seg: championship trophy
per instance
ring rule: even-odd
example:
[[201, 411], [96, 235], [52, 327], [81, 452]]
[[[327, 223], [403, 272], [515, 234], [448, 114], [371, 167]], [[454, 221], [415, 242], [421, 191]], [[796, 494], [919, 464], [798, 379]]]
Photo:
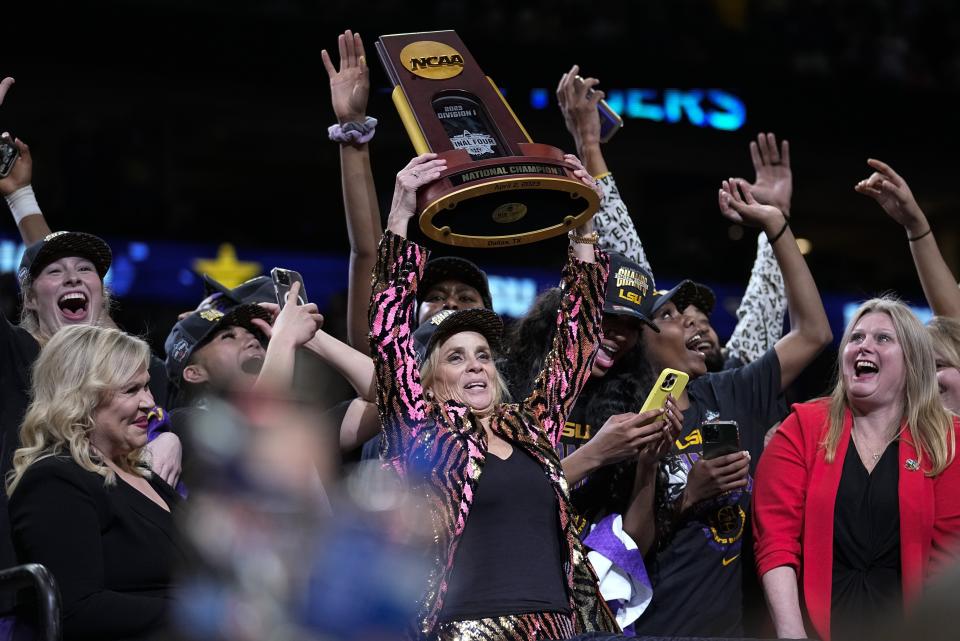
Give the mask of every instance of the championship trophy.
[[493, 81], [485, 75], [454, 31], [444, 31], [380, 36], [375, 46], [394, 87], [392, 98], [417, 154], [435, 152], [448, 163], [439, 179], [419, 189], [417, 199], [420, 227], [427, 236], [442, 243], [459, 246], [489, 248], [527, 244], [564, 233], [587, 221], [600, 207], [597, 193], [573, 175], [574, 168], [563, 159], [563, 152], [552, 146], [533, 142]]

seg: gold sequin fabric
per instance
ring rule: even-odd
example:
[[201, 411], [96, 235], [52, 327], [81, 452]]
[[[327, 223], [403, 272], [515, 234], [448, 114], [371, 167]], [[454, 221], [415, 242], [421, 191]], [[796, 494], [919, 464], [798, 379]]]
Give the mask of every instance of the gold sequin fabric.
[[[434, 639], [457, 548], [482, 474], [487, 450], [486, 432], [468, 407], [453, 400], [439, 404], [425, 399], [416, 360], [412, 336], [415, 325], [417, 289], [427, 258], [427, 250], [387, 230], [380, 243], [369, 312], [371, 352], [376, 368], [377, 402], [383, 430], [381, 460], [405, 480], [421, 510], [416, 519], [430, 527], [429, 575], [410, 636], [419, 639]], [[568, 487], [555, 449], [567, 417], [586, 380], [601, 337], [601, 317], [609, 260], [597, 249], [595, 263], [580, 262], [570, 252], [562, 277], [563, 298], [557, 316], [558, 332], [531, 395], [519, 403], [499, 404], [491, 417], [490, 430], [528, 453], [542, 468], [557, 496], [563, 560], [574, 633], [597, 631], [620, 632], [598, 589], [596, 576], [586, 558], [573, 521]]]
[[442, 623], [438, 626], [435, 637], [437, 641], [545, 641], [555, 639], [568, 639], [576, 634], [575, 625], [572, 616], [558, 613], [538, 613], [495, 617], [473, 620]]

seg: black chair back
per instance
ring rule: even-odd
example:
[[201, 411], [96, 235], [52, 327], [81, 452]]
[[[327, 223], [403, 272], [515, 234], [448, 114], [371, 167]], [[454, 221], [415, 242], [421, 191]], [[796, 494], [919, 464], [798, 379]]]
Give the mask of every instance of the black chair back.
[[17, 617], [7, 617], [0, 625], [0, 641], [20, 641], [29, 637], [34, 641], [61, 641], [61, 618], [59, 589], [53, 576], [45, 566], [33, 563], [16, 566], [0, 571], [0, 593], [13, 595], [22, 590], [28, 590], [33, 595], [36, 606], [36, 617], [30, 624], [17, 620]]

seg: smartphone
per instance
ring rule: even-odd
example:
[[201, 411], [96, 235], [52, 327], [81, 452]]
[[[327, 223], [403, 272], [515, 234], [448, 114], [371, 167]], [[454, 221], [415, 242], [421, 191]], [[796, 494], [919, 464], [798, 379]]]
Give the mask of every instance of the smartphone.
[[305, 290], [302, 275], [296, 271], [275, 267], [271, 271], [271, 276], [276, 294], [278, 304], [282, 307], [285, 305], [288, 294], [294, 282], [300, 282], [300, 288], [298, 298], [298, 304], [303, 305], [308, 302], [307, 296]]
[[[610, 107], [606, 101], [601, 99], [598, 103], [597, 107], [600, 117], [600, 142], [605, 143], [609, 141], [623, 125], [623, 119]], [[583, 82], [583, 78], [576, 75], [576, 80]], [[591, 88], [588, 92], [588, 96], [596, 91]]]
[[623, 126], [623, 119], [609, 106], [605, 100], [600, 100], [597, 106], [600, 117], [600, 142], [605, 143], [609, 141]]
[[15, 143], [13, 138], [9, 137], [2, 137], [0, 140], [0, 178], [4, 178], [8, 176], [19, 156], [19, 150]]
[[701, 426], [702, 448], [702, 458], [711, 459], [741, 451], [738, 426], [737, 421], [706, 421]]
[[667, 397], [672, 394], [675, 399], [678, 399], [684, 390], [689, 378], [687, 374], [683, 372], [669, 368], [665, 368], [659, 376], [655, 384], [648, 395], [639, 413], [654, 409], [659, 409], [664, 407]]

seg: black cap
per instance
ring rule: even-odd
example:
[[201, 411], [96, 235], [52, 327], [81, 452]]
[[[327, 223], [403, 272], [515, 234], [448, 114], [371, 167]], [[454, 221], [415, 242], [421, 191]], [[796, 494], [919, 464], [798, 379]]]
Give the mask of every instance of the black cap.
[[32, 279], [45, 267], [56, 260], [67, 257], [80, 257], [90, 260], [94, 265], [102, 281], [109, 269], [112, 262], [112, 253], [107, 243], [97, 236], [81, 232], [58, 231], [48, 235], [43, 239], [26, 247], [18, 271], [18, 281], [22, 289], [28, 279]]
[[716, 303], [716, 297], [712, 289], [703, 284], [690, 281], [691, 287], [685, 288], [683, 292], [676, 294], [673, 299], [676, 306], [681, 312], [691, 304], [708, 316], [712, 313]]
[[644, 312], [644, 303], [654, 292], [655, 288], [653, 275], [637, 263], [618, 252], [608, 253], [610, 265], [603, 310], [604, 314], [620, 315], [634, 318], [648, 325], [654, 330], [659, 332], [658, 328], [652, 323], [652, 317]]
[[418, 365], [422, 365], [433, 348], [445, 338], [462, 331], [474, 331], [483, 335], [493, 350], [499, 350], [503, 331], [503, 324], [500, 316], [491, 310], [476, 308], [465, 310], [442, 310], [420, 325], [413, 334], [414, 345], [417, 355]]
[[447, 280], [453, 280], [461, 282], [475, 288], [480, 293], [485, 309], [493, 309], [487, 274], [471, 261], [459, 257], [448, 256], [435, 258], [427, 262], [423, 277], [418, 286], [418, 303], [434, 284]]
[[213, 308], [223, 311], [233, 306], [243, 304], [254, 304], [264, 302], [277, 303], [276, 293], [272, 279], [268, 276], [258, 276], [244, 282], [232, 289], [225, 286], [206, 274], [202, 274], [206, 298], [196, 309]]
[[233, 307], [225, 312], [215, 309], [197, 310], [175, 324], [165, 342], [166, 359], [165, 364], [169, 380], [176, 385], [180, 385], [183, 371], [195, 350], [202, 346], [219, 329], [232, 326], [238, 326], [247, 329], [263, 341], [263, 333], [251, 320], [257, 317], [269, 323], [272, 319], [270, 313], [262, 307], [250, 303]]
[[653, 292], [646, 298], [641, 306], [644, 314], [653, 320], [655, 314], [659, 309], [672, 300], [676, 303], [676, 301], [692, 300], [696, 294], [695, 284], [689, 280], [684, 280], [672, 289], [668, 290], [657, 290]]

